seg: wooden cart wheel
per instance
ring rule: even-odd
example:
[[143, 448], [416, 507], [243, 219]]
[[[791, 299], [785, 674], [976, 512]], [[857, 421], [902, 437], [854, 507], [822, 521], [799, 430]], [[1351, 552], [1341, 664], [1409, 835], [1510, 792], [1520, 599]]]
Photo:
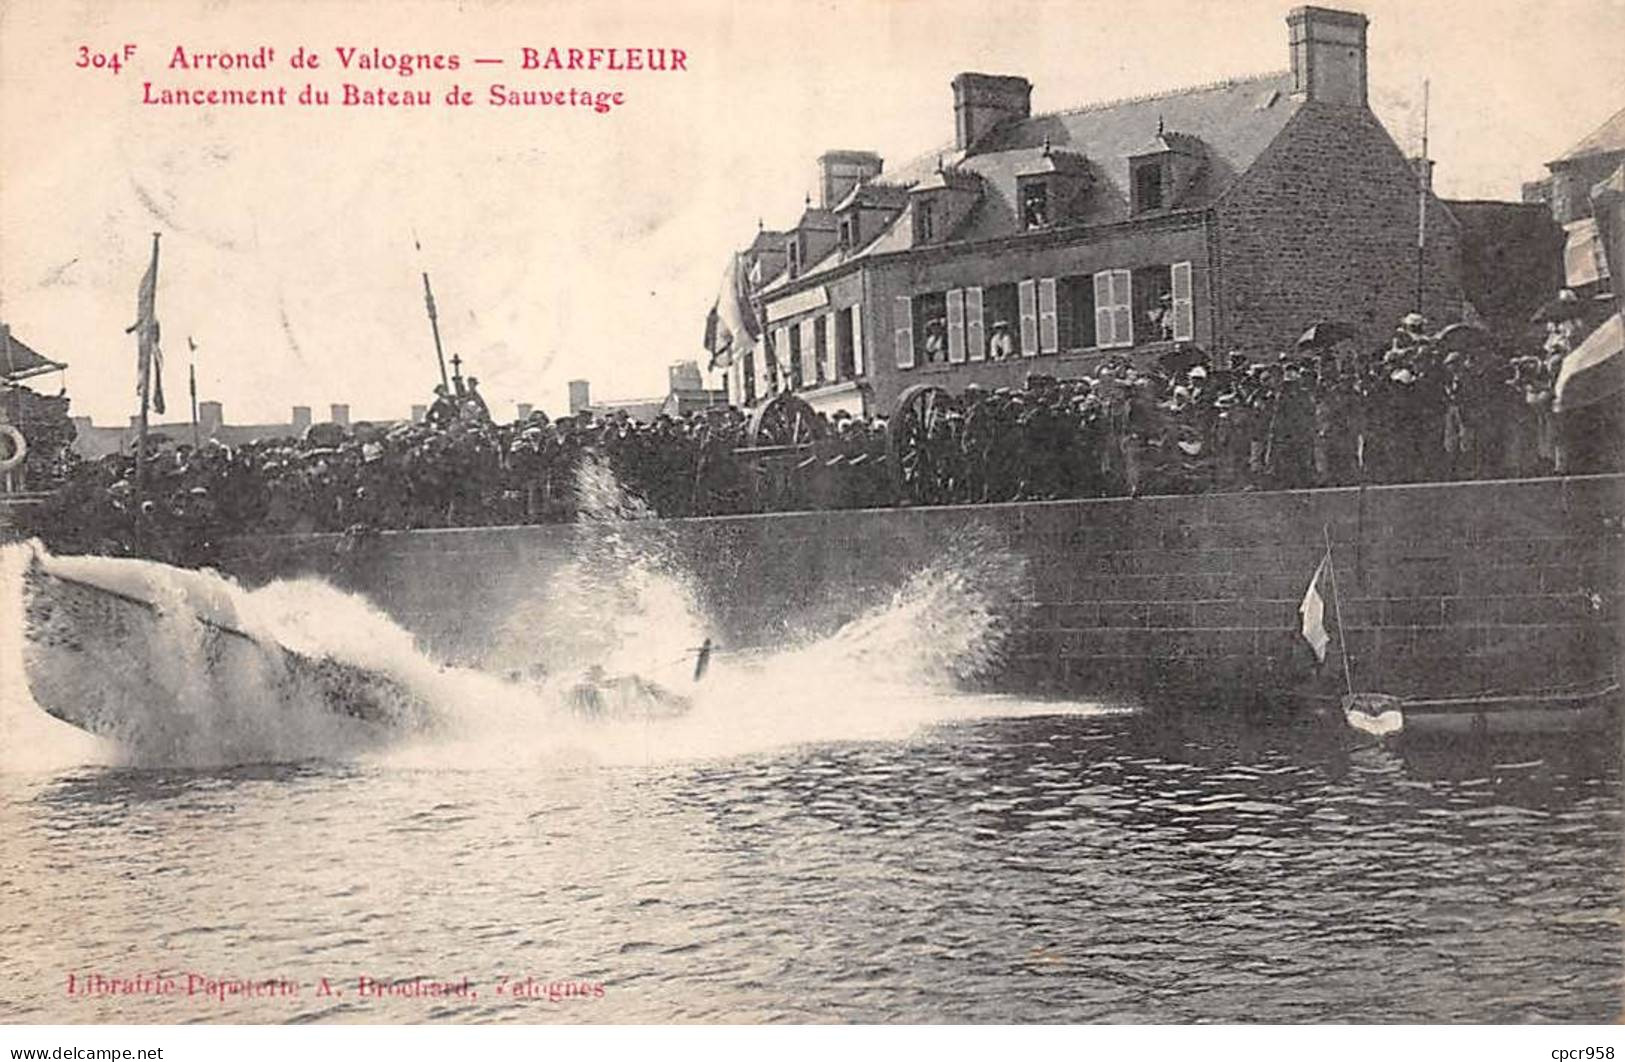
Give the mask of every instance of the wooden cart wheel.
[[759, 407], [752, 416], [748, 426], [747, 445], [751, 447], [778, 446], [802, 447], [810, 445], [824, 437], [824, 426], [810, 405], [793, 393], [781, 393]]
[[933, 385], [915, 384], [906, 389], [899, 397], [897, 406], [888, 420], [887, 441], [891, 464], [901, 496], [917, 504], [943, 501], [945, 465], [947, 454], [942, 447], [941, 438], [948, 415], [958, 411], [958, 400], [944, 389]]

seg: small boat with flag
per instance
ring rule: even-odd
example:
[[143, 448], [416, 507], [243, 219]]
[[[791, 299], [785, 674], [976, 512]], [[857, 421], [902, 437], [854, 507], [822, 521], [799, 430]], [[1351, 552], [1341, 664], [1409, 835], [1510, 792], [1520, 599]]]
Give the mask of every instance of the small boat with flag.
[[[1534, 683], [1516, 689], [1500, 688], [1442, 692], [1413, 690], [1400, 693], [1371, 688], [1371, 672], [1381, 672], [1380, 664], [1364, 667], [1364, 683], [1358, 684], [1342, 631], [1343, 627], [1330, 534], [1327, 528], [1324, 553], [1299, 606], [1302, 637], [1315, 656], [1317, 668], [1327, 662], [1329, 646], [1335, 641], [1342, 666], [1344, 691], [1299, 690], [1293, 699], [1314, 705], [1322, 714], [1340, 718], [1350, 731], [1366, 740], [1393, 740], [1405, 735], [1476, 736], [1534, 735], [1600, 731], [1616, 725], [1622, 698], [1618, 673], [1607, 667], [1596, 675], [1549, 684]], [[1326, 625], [1328, 597], [1337, 632], [1336, 639]]]

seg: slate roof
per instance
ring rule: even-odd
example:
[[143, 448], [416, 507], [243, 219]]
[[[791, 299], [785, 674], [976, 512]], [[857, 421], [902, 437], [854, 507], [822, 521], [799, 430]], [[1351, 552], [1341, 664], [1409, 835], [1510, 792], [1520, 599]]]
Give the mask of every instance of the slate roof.
[[1622, 108], [1595, 130], [1572, 147], [1560, 157], [1547, 165], [1555, 165], [1597, 155], [1625, 152], [1625, 108]]
[[43, 373], [65, 368], [65, 364], [46, 357], [36, 352], [13, 334], [9, 334], [9, 341], [0, 351], [0, 380], [17, 381]]
[[[950, 146], [924, 154], [880, 178], [890, 185], [927, 187], [941, 182], [939, 169], [981, 181], [981, 200], [948, 239], [956, 242], [994, 239], [1018, 234], [1017, 176], [1043, 171], [1045, 142], [1076, 171], [1072, 158], [1080, 156], [1092, 180], [1082, 213], [1067, 224], [1098, 225], [1130, 219], [1130, 159], [1157, 145], [1200, 158], [1201, 171], [1172, 209], [1196, 209], [1212, 204], [1254, 163], [1303, 105], [1292, 93], [1290, 72], [1274, 72], [1164, 93], [1101, 103], [1032, 117], [991, 130], [969, 155]], [[851, 259], [910, 249], [912, 245], [912, 209], [905, 209], [885, 231], [857, 252], [829, 254], [792, 281], [782, 277], [777, 287], [790, 286]]]

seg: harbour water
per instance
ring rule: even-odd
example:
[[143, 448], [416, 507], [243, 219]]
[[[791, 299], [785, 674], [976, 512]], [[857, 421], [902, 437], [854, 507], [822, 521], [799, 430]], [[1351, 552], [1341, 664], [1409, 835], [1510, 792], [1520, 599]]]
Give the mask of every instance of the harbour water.
[[[1007, 597], [1019, 594], [1021, 573], [987, 549], [947, 557], [844, 626], [764, 653], [718, 656], [704, 682], [693, 684], [688, 651], [707, 630], [682, 577], [642, 544], [634, 556], [608, 527], [604, 548], [564, 575], [575, 589], [515, 610], [516, 632], [559, 649], [549, 668], [589, 661], [637, 671], [694, 696], [692, 714], [666, 721], [583, 722], [558, 711], [557, 690], [420, 659], [406, 635], [359, 600], [311, 583], [232, 592], [247, 619], [419, 685], [445, 718], [438, 731], [379, 742], [293, 714], [265, 719], [266, 701], [240, 675], [223, 684], [198, 673], [181, 627], [147, 648], [166, 703], [121, 704], [120, 712], [165, 716], [146, 741], [104, 742], [47, 716], [29, 699], [16, 637], [0, 649], [0, 1020], [12, 1022], [559, 1022], [883, 1021], [1236, 1022], [1610, 1022], [1621, 1000], [1622, 793], [1619, 749], [1601, 741], [1351, 747], [1339, 727], [1319, 722], [1022, 699], [959, 690], [998, 654]], [[21, 630], [20, 547], [6, 549], [0, 627]]]
[[[1114, 1021], [1607, 1022], [1617, 1018], [1621, 986], [1620, 763], [1612, 752], [1571, 748], [1442, 750], [1429, 757], [1342, 748], [1299, 729], [989, 702], [955, 706], [986, 717], [923, 726], [907, 737], [822, 742], [707, 760], [635, 763], [463, 768], [381, 760], [199, 769], [90, 767], [4, 776], [0, 849], [1, 1016], [8, 1021]], [[70, 996], [69, 974], [129, 977], [161, 971], [181, 978], [175, 996]], [[226, 980], [288, 979], [299, 995], [222, 999], [186, 994], [185, 972]], [[360, 977], [473, 982], [469, 997], [356, 996]], [[513, 984], [602, 984], [602, 995], [514, 999]], [[324, 976], [343, 996], [318, 995]]]

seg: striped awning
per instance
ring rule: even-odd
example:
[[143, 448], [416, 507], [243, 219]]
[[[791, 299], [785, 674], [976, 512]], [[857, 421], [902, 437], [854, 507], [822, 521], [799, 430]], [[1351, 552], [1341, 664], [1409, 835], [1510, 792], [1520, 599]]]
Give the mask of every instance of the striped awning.
[[1596, 283], [1610, 276], [1595, 218], [1586, 218], [1569, 223], [1565, 227], [1567, 238], [1564, 255], [1566, 279], [1566, 285], [1571, 288], [1580, 288]]
[[1570, 411], [1593, 404], [1625, 390], [1625, 324], [1620, 313], [1615, 313], [1564, 358], [1555, 386], [1554, 410], [1559, 412]]

